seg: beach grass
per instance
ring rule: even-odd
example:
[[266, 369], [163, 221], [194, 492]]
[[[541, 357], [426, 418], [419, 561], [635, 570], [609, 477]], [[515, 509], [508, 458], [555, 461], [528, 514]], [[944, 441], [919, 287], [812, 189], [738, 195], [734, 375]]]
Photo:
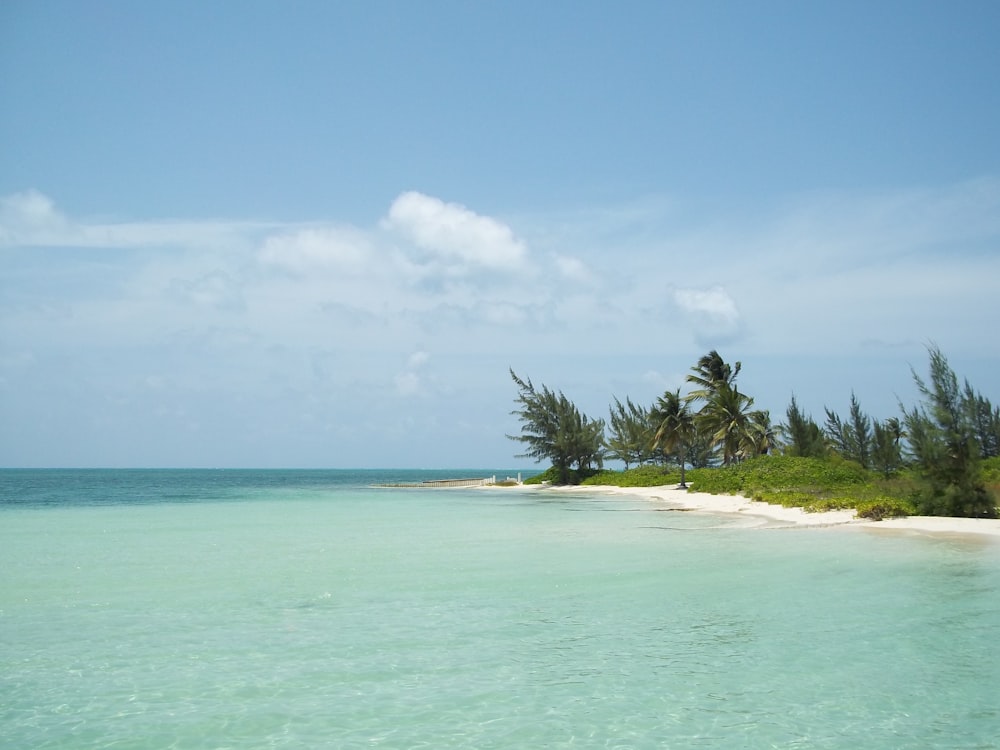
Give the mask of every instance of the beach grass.
[[[717, 495], [738, 495], [753, 500], [789, 508], [801, 508], [807, 512], [823, 512], [837, 510], [856, 510], [858, 517], [876, 520], [917, 515], [917, 501], [923, 485], [912, 471], [904, 469], [887, 476], [836, 456], [824, 459], [777, 455], [755, 457], [729, 466], [687, 469], [685, 478], [690, 490]], [[571, 482], [580, 486], [638, 488], [680, 484], [680, 469], [659, 465], [644, 465], [624, 470], [606, 469], [572, 473]], [[1000, 457], [982, 460], [982, 473], [985, 484], [994, 494], [1000, 496]], [[530, 479], [526, 483], [556, 483], [557, 474], [551, 469]]]
[[[762, 456], [725, 467], [691, 469], [686, 472], [686, 480], [692, 490], [712, 494], [730, 494], [785, 507], [799, 507], [808, 512], [855, 509], [860, 517], [876, 519], [911, 515], [916, 512], [913, 499], [918, 489], [917, 480], [904, 472], [887, 478], [876, 472], [867, 470], [855, 463], [839, 459], [827, 460], [786, 456]], [[587, 486], [648, 487], [680, 483], [680, 471], [675, 468], [646, 465], [622, 471], [606, 470], [595, 472], [580, 481]]]
[[837, 459], [821, 459], [784, 456], [771, 456], [751, 459], [732, 466], [691, 471], [691, 481], [701, 492], [739, 494], [758, 501], [789, 507], [800, 507], [809, 512], [850, 509], [856, 510], [859, 517], [877, 519], [912, 515], [916, 512], [915, 499], [920, 487], [916, 478], [904, 471], [889, 477], [866, 469], [853, 462]]

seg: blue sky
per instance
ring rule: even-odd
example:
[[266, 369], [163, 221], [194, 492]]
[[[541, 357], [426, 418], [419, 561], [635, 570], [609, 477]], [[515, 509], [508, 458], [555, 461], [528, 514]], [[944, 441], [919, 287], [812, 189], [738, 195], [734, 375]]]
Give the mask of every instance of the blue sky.
[[530, 467], [504, 434], [517, 431], [509, 370], [563, 391], [591, 416], [605, 416], [614, 397], [650, 404], [710, 348], [743, 363], [740, 386], [780, 422], [792, 394], [819, 420], [826, 405], [845, 414], [852, 389], [873, 417], [888, 417], [916, 399], [909, 368], [925, 372], [927, 343], [940, 345], [958, 374], [1000, 403], [1000, 139], [1000, 5], [993, 2], [686, 2], [70, 2], [9, 0], [0, 11], [0, 466]]

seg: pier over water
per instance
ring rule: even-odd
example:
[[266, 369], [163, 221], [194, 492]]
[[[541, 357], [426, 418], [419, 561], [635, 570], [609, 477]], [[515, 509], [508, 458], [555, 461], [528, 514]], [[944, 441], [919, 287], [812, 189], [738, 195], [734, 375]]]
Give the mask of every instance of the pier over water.
[[427, 480], [413, 483], [379, 484], [373, 485], [382, 488], [422, 488], [433, 489], [442, 488], [465, 487], [488, 486], [496, 484], [496, 475], [484, 478], [465, 478], [445, 479]]

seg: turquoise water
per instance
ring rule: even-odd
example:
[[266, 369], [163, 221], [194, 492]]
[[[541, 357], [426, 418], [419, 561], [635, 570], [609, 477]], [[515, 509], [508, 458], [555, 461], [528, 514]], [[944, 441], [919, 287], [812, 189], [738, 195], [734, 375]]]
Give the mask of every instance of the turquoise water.
[[1000, 545], [980, 540], [901, 535], [842, 528], [784, 529], [742, 527], [736, 518], [674, 511], [642, 500], [510, 490], [386, 490], [368, 484], [434, 476], [407, 472], [0, 472], [0, 747], [11, 748], [1000, 748]]

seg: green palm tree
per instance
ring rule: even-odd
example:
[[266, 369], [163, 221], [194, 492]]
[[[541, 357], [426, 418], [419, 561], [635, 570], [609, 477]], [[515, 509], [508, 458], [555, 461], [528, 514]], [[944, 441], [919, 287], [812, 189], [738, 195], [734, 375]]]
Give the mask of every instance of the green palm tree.
[[757, 410], [750, 413], [742, 443], [741, 450], [742, 454], [747, 457], [754, 457], [767, 454], [773, 449], [777, 441], [775, 429], [771, 423], [769, 411], [765, 410]]
[[713, 443], [722, 448], [723, 464], [729, 465], [741, 457], [751, 419], [752, 398], [739, 392], [735, 387], [723, 382], [707, 396], [706, 403], [697, 415], [698, 423], [702, 430], [710, 436]]
[[680, 466], [681, 477], [679, 487], [686, 488], [685, 477], [685, 466], [688, 449], [695, 437], [696, 431], [693, 417], [678, 389], [677, 391], [667, 391], [659, 398], [650, 412], [650, 419], [655, 429], [653, 437], [652, 448], [662, 450], [665, 455], [673, 455]]
[[727, 364], [716, 350], [712, 350], [700, 358], [686, 379], [696, 387], [687, 397], [687, 401], [707, 400], [715, 390], [726, 386], [735, 389], [735, 382], [741, 368], [741, 362], [736, 362], [734, 367]]
[[884, 426], [888, 431], [897, 446], [899, 445], [902, 438], [906, 436], [900, 419], [894, 417], [890, 417], [885, 421]]

